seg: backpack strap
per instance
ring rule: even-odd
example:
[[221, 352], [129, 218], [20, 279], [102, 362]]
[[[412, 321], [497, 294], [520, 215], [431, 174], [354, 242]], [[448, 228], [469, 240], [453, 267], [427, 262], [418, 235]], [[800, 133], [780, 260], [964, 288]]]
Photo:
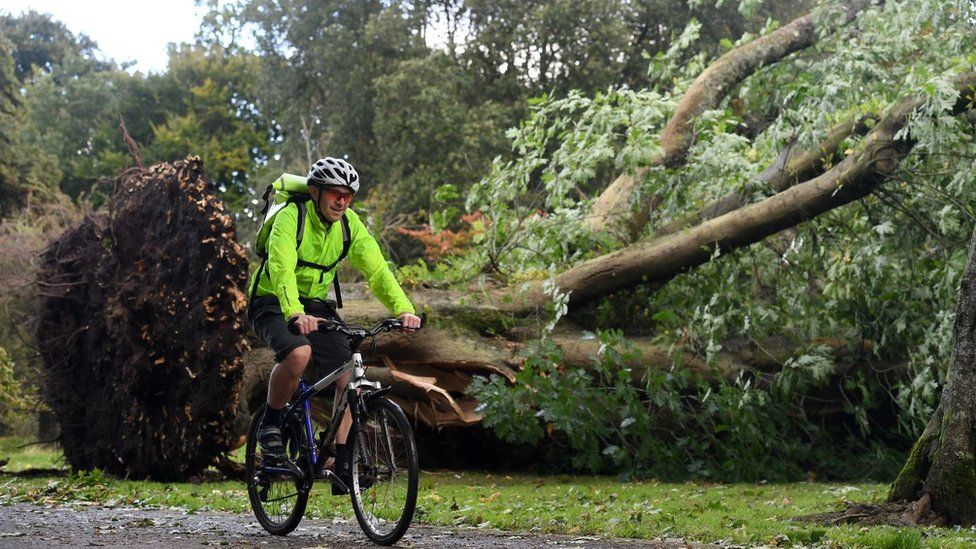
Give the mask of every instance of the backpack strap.
[[296, 233], [296, 251], [299, 249], [304, 235], [306, 214], [306, 203], [302, 200], [294, 200], [293, 203], [295, 203], [298, 209], [298, 225]]
[[[298, 224], [296, 232], [296, 250], [298, 250], [302, 242], [305, 228], [306, 211], [307, 209], [305, 202], [301, 197], [291, 199], [287, 202], [295, 204], [298, 210]], [[254, 300], [260, 279], [264, 272], [268, 258], [268, 254], [267, 249], [257, 251], [257, 254], [262, 260], [256, 276], [249, 292], [249, 302]], [[266, 213], [268, 207], [267, 198], [273, 187], [269, 185], [264, 195], [266, 203], [265, 207], [262, 213]]]
[[268, 211], [270, 207], [270, 202], [269, 198], [271, 193], [273, 189], [273, 184], [267, 186], [265, 191], [262, 196], [262, 198], [264, 201], [264, 206], [261, 211], [261, 216], [264, 216]]
[[[350, 229], [348, 220], [345, 214], [344, 214], [341, 219], [343, 235], [343, 247], [339, 259], [340, 262], [348, 253], [351, 243]], [[336, 300], [337, 304], [337, 308], [342, 309], [342, 303], [341, 294], [338, 277], [338, 270], [334, 276], [333, 282]]]

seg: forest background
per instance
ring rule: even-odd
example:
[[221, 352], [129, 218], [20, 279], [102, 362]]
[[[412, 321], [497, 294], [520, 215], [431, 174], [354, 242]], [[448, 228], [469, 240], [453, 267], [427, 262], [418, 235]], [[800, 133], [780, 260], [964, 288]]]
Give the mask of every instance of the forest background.
[[[915, 145], [886, 184], [858, 201], [727, 255], [723, 253], [664, 284], [636, 284], [571, 310], [568, 297], [555, 290], [536, 320], [543, 336], [534, 342], [513, 385], [499, 377], [478, 379], [471, 387], [493, 437], [530, 447], [554, 469], [711, 479], [892, 478], [934, 412], [948, 368], [955, 303], [974, 217], [973, 116], [948, 116], [960, 93], [952, 79], [974, 66], [974, 5], [968, 1], [894, 1], [870, 4], [850, 21], [820, 25], [815, 44], [747, 76], [694, 121], [694, 141], [678, 170], [648, 167], [662, 148], [661, 132], [688, 86], [717, 58], [815, 9], [824, 22], [833, 19], [845, 2], [659, 0], [510, 2], [502, 0], [400, 1], [213, 1], [194, 42], [173, 47], [166, 72], [134, 75], [95, 55], [98, 45], [39, 12], [0, 17], [0, 313], [0, 426], [22, 430], [37, 409], [38, 373], [29, 327], [34, 310], [32, 273], [44, 244], [91, 209], [107, 208], [113, 177], [135, 162], [118, 128], [122, 119], [146, 164], [198, 154], [246, 244], [257, 228], [260, 191], [282, 172], [303, 173], [319, 155], [344, 155], [363, 175], [365, 195], [356, 202], [406, 285], [415, 288], [499, 287], [549, 279], [568, 268], [642, 240], [712, 200], [743, 189], [758, 199], [769, 193], [751, 185], [788, 147], [813, 147], [846, 120], [863, 125], [820, 154], [824, 171], [865, 147], [862, 135], [904, 97], [924, 98], [902, 134]], [[629, 210], [652, 200], [648, 221], [619, 230], [593, 226], [592, 205], [619, 174], [641, 174]], [[545, 336], [568, 320], [602, 343], [598, 361], [589, 368], [566, 367], [562, 349]], [[668, 350], [668, 366], [633, 372], [636, 337]], [[746, 347], [775, 357], [774, 366], [730, 364], [728, 355]]]

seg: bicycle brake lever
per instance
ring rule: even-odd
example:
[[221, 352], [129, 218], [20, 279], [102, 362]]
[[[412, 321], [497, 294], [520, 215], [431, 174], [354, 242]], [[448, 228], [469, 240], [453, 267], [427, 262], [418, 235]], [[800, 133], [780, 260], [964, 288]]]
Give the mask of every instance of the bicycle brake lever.
[[318, 321], [318, 325], [320, 328], [331, 329], [338, 329], [339, 324], [335, 319], [320, 318]]

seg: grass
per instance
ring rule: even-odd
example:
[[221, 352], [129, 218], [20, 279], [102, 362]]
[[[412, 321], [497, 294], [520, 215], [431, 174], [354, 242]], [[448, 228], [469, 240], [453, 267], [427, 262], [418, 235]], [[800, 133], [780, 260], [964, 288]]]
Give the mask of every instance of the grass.
[[10, 458], [10, 462], [3, 467], [0, 471], [15, 472], [27, 469], [39, 469], [60, 468], [64, 466], [61, 460], [61, 456], [54, 446], [49, 444], [28, 444], [28, 440], [18, 437], [0, 437], [0, 461]]
[[[422, 474], [416, 522], [435, 525], [487, 527], [531, 532], [642, 538], [672, 537], [693, 541], [775, 546], [866, 547], [899, 548], [928, 547], [976, 547], [976, 529], [903, 528], [844, 526], [831, 527], [792, 521], [793, 517], [836, 510], [851, 502], [876, 502], [884, 498], [888, 485], [869, 483], [847, 484], [813, 482], [741, 484], [623, 482], [609, 477], [508, 475], [495, 473], [426, 471]], [[96, 471], [79, 475], [35, 478], [0, 476], [0, 505], [15, 502], [117, 506], [143, 506], [250, 513], [244, 486], [239, 482], [185, 483], [163, 483], [115, 480]], [[12, 458], [5, 470], [21, 470], [28, 467], [49, 467], [56, 464], [59, 456], [54, 450], [30, 447], [14, 450], [20, 441], [0, 438], [0, 457]], [[331, 497], [323, 484], [314, 488], [306, 516], [321, 518], [353, 516], [348, 499]]]

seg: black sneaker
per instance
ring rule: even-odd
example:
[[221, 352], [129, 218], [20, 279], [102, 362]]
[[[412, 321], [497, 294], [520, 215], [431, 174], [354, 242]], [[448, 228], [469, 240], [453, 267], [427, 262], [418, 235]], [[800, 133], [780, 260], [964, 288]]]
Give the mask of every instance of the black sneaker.
[[280, 428], [273, 426], [263, 426], [258, 430], [257, 437], [260, 448], [266, 465], [270, 462], [275, 463], [283, 462], [286, 458], [282, 441], [282, 436]]
[[[352, 485], [351, 475], [349, 469], [341, 470], [336, 469], [335, 473], [341, 482], [351, 489]], [[333, 482], [332, 487], [332, 495], [348, 495], [350, 492], [339, 485]]]

